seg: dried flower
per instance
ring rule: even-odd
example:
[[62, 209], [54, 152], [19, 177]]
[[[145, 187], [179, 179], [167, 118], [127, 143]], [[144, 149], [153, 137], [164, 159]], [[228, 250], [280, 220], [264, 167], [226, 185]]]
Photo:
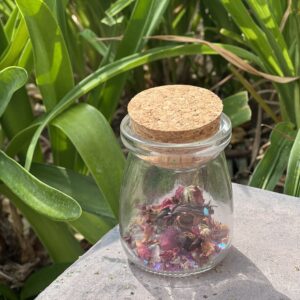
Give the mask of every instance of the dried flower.
[[137, 206], [138, 214], [133, 220], [123, 238], [128, 245], [141, 260], [144, 266], [156, 272], [165, 271], [178, 271], [199, 268], [208, 263], [215, 253], [219, 253], [227, 248], [229, 239], [229, 230], [227, 226], [216, 221], [212, 217], [214, 211], [210, 202], [206, 203], [204, 198], [202, 189], [197, 186], [184, 187], [179, 185], [172, 196], [167, 196], [155, 204], [149, 205], [141, 205]]

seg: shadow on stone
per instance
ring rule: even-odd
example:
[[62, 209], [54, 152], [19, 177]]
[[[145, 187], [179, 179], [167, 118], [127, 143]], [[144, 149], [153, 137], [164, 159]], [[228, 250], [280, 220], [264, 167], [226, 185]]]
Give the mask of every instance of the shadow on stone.
[[233, 246], [231, 251], [221, 264], [212, 270], [198, 275], [181, 278], [171, 278], [147, 273], [130, 263], [130, 268], [133, 274], [140, 283], [157, 299], [165, 300], [170, 299], [202, 299], [225, 300], [229, 299], [250, 300], [257, 300], [261, 299], [266, 300], [289, 300], [290, 298], [278, 292], [264, 275], [251, 260]]

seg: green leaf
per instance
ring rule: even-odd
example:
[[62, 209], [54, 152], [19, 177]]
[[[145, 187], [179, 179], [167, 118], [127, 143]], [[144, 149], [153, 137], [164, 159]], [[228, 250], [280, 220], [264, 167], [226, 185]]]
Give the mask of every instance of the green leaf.
[[209, 15], [212, 21], [220, 27], [227, 29], [228, 31], [232, 31], [236, 33], [236, 28], [234, 24], [230, 18], [228, 13], [223, 6], [220, 1], [202, 0], [203, 4], [208, 10]]
[[22, 215], [26, 218], [45, 247], [53, 261], [57, 263], [74, 262], [83, 252], [79, 244], [72, 234], [69, 228], [65, 223], [61, 222], [57, 222], [43, 216], [39, 214], [28, 206], [20, 199], [8, 188], [4, 184], [0, 185], [0, 192], [10, 199], [13, 203], [22, 213]]
[[65, 271], [65, 269], [69, 267], [70, 264], [66, 263], [62, 263], [60, 264], [54, 264], [40, 269], [31, 275], [26, 281], [21, 291], [20, 298], [22, 300], [31, 299], [35, 297], [54, 281], [61, 273]]
[[284, 191], [285, 193], [293, 196], [300, 197], [300, 131], [299, 129], [294, 143], [290, 153], [288, 164], [287, 174], [286, 179]]
[[274, 128], [271, 134], [270, 138], [271, 144], [264, 155], [263, 159], [260, 161], [250, 179], [249, 185], [269, 190], [273, 190], [278, 182], [284, 171], [286, 170], [288, 162], [291, 149], [293, 145], [296, 134], [294, 127], [291, 123], [278, 123]]
[[13, 11], [10, 15], [6, 22], [4, 27], [6, 35], [8, 40], [11, 40], [14, 30], [16, 23], [16, 21], [19, 16], [19, 11], [17, 7], [15, 7]]
[[27, 171], [14, 160], [10, 158], [2, 151], [0, 151], [0, 178], [13, 192], [16, 195], [21, 199], [30, 207], [37, 212], [52, 219], [64, 221], [77, 219], [81, 214], [81, 209], [78, 203], [74, 199], [51, 187], [43, 183]]
[[[102, 67], [85, 78], [70, 91], [56, 106], [44, 119], [37, 129], [32, 139], [27, 152], [25, 168], [29, 169], [31, 164], [34, 151], [40, 135], [47, 124], [72, 104], [80, 97], [84, 95], [99, 85], [114, 77], [115, 76], [139, 66], [157, 60], [170, 57], [184, 55], [209, 54], [214, 55], [218, 54], [209, 47], [204, 45], [184, 45], [176, 46], [172, 45], [153, 49], [126, 57], [108, 65]], [[241, 57], [255, 63], [259, 64], [259, 59], [254, 55], [245, 50], [238, 47], [228, 45], [216, 44], [220, 47], [223, 47]], [[22, 140], [22, 138], [16, 138], [16, 142]]]
[[279, 65], [278, 61], [270, 44], [265, 34], [261, 29], [254, 21], [242, 0], [237, 0], [233, 1], [229, 0], [220, 0], [237, 25], [243, 33], [246, 39], [252, 47], [252, 50], [258, 54], [266, 66], [267, 70], [271, 70], [276, 74], [280, 76], [284, 75]]
[[279, 26], [281, 24], [282, 18], [287, 7], [287, 5], [288, 1], [284, 0], [268, 0], [268, 6], [272, 8], [272, 12], [276, 21]]
[[[36, 80], [43, 97], [43, 102], [47, 110], [51, 110], [56, 104], [67, 92], [73, 88], [74, 84], [72, 68], [66, 45], [59, 25], [57, 20], [44, 1], [40, 0], [33, 1], [21, 0], [16, 0], [18, 6], [23, 15], [27, 25], [33, 50]], [[54, 130], [50, 130], [50, 136], [53, 155], [55, 163], [67, 167], [72, 168], [76, 160], [76, 153], [69, 142], [66, 137], [58, 133]], [[51, 1], [51, 7], [56, 10], [56, 1]]]
[[97, 186], [95, 182], [91, 177], [82, 175], [70, 170], [60, 167], [41, 164], [33, 164], [31, 171], [34, 175], [45, 183], [76, 199], [82, 208], [83, 211], [81, 216], [76, 220], [68, 223], [85, 237], [89, 242], [94, 243], [98, 241], [101, 237], [105, 233], [118, 223], [117, 222], [111, 210]]
[[2, 23], [0, 19], [0, 56], [3, 53], [6, 48], [8, 44], [8, 42], [6, 34]]
[[16, 64], [23, 51], [26, 44], [28, 40], [28, 32], [26, 26], [26, 25], [23, 19], [22, 18], [8, 46], [4, 52], [2, 54], [0, 58], [0, 69], [2, 69]]
[[16, 293], [11, 289], [7, 286], [3, 284], [0, 283], [0, 299], [9, 300], [18, 300], [18, 297]]
[[75, 199], [81, 206], [82, 210], [99, 216], [114, 219], [114, 215], [105, 201], [104, 196], [98, 188], [94, 180], [89, 176], [85, 176], [71, 170], [65, 169], [65, 168], [52, 165], [38, 164], [32, 164], [31, 173], [45, 183], [66, 194]]
[[5, 110], [14, 92], [16, 91], [23, 86], [26, 82], [28, 77], [25, 69], [17, 67], [8, 67], [0, 72], [0, 117], [1, 117]]
[[118, 216], [119, 193], [125, 160], [118, 144], [117, 143], [113, 132], [103, 115], [98, 110], [91, 106], [86, 104], [80, 104], [66, 111], [53, 121], [52, 125], [60, 129], [71, 141], [76, 148], [92, 175], [105, 199], [116, 217]]
[[278, 60], [281, 68], [284, 72], [284, 76], [291, 76], [295, 75], [294, 67], [288, 52], [288, 49], [282, 34], [276, 21], [271, 11], [272, 8], [268, 5], [268, 0], [248, 0], [249, 6], [254, 12], [258, 21], [265, 33], [273, 49], [274, 53]]
[[16, 0], [18, 6], [23, 15], [26, 22], [32, 43], [35, 66], [36, 79], [43, 96], [43, 100], [48, 110], [49, 110], [72, 88], [74, 84], [71, 65], [66, 46], [59, 26], [55, 18], [46, 4], [40, 0], [33, 1], [21, 0]]
[[[8, 139], [10, 140], [16, 135], [31, 124], [34, 118], [30, 101], [25, 86], [23, 86], [18, 90], [14, 93], [2, 116], [1, 120], [1, 124], [3, 128]], [[29, 144], [29, 140], [25, 140], [18, 148], [16, 152], [13, 156], [17, 154], [19, 158], [23, 161], [25, 161], [26, 154], [26, 150]], [[39, 161], [42, 160], [42, 156], [39, 146], [35, 152], [35, 161]]]
[[107, 54], [108, 48], [105, 44], [105, 43], [101, 41], [97, 41], [97, 36], [92, 30], [88, 29], [84, 29], [84, 30], [80, 32], [80, 36], [82, 36], [100, 55], [104, 57]]
[[100, 218], [100, 217], [90, 213], [83, 211], [83, 212], [80, 218], [74, 221], [68, 223], [77, 231], [83, 235], [87, 241], [88, 241], [92, 244], [95, 244], [100, 238], [117, 224], [117, 222], [115, 221], [111, 221], [111, 219], [104, 218]]
[[118, 23], [117, 20], [119, 18], [115, 18], [115, 16], [131, 4], [135, 0], [118, 0], [111, 4], [111, 6], [105, 12], [106, 16], [100, 21], [104, 24], [109, 25], [107, 26], [112, 26]]
[[[7, 146], [5, 150], [8, 156], [12, 157], [18, 154], [20, 150], [22, 150], [24, 146], [28, 145], [35, 131], [37, 130], [38, 126], [42, 124], [42, 121], [37, 121], [37, 120], [27, 127], [21, 130], [14, 134], [12, 139], [10, 142]], [[13, 124], [14, 126], [14, 122], [10, 122], [10, 119], [7, 120], [7, 125]], [[15, 132], [17, 131], [14, 131], [15, 127], [14, 129], [13, 127], [12, 132]]]
[[236, 127], [250, 120], [251, 118], [251, 110], [248, 104], [248, 96], [247, 92], [243, 91], [244, 92], [240, 92], [228, 97], [223, 100], [223, 106], [224, 104], [223, 112], [230, 118], [232, 125], [232, 127]]

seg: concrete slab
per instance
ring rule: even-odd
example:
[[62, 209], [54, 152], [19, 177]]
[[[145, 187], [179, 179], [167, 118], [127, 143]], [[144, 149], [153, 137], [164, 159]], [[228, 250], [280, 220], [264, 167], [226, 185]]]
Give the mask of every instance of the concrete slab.
[[41, 300], [84, 299], [162, 299], [176, 299], [251, 300], [277, 300], [300, 300], [300, 199], [279, 194], [234, 184], [235, 227], [233, 247], [230, 253], [224, 261], [213, 270], [199, 275], [183, 278], [171, 278], [149, 274], [128, 263], [120, 244], [118, 227], [111, 231], [40, 294], [37, 299]]

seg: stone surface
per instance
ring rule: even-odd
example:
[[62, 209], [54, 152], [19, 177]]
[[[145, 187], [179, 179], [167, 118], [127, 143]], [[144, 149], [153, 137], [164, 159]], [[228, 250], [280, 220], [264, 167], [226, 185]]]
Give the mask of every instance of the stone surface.
[[51, 284], [48, 288], [41, 293], [37, 299], [41, 300], [84, 299], [171, 299], [196, 299], [229, 300], [240, 299], [254, 300], [283, 299], [300, 300], [300, 199], [234, 184], [235, 228], [233, 246], [230, 253], [221, 264], [214, 269], [199, 275], [183, 278], [171, 278], [149, 274], [128, 263], [119, 240], [118, 228], [114, 229], [109, 233]]

